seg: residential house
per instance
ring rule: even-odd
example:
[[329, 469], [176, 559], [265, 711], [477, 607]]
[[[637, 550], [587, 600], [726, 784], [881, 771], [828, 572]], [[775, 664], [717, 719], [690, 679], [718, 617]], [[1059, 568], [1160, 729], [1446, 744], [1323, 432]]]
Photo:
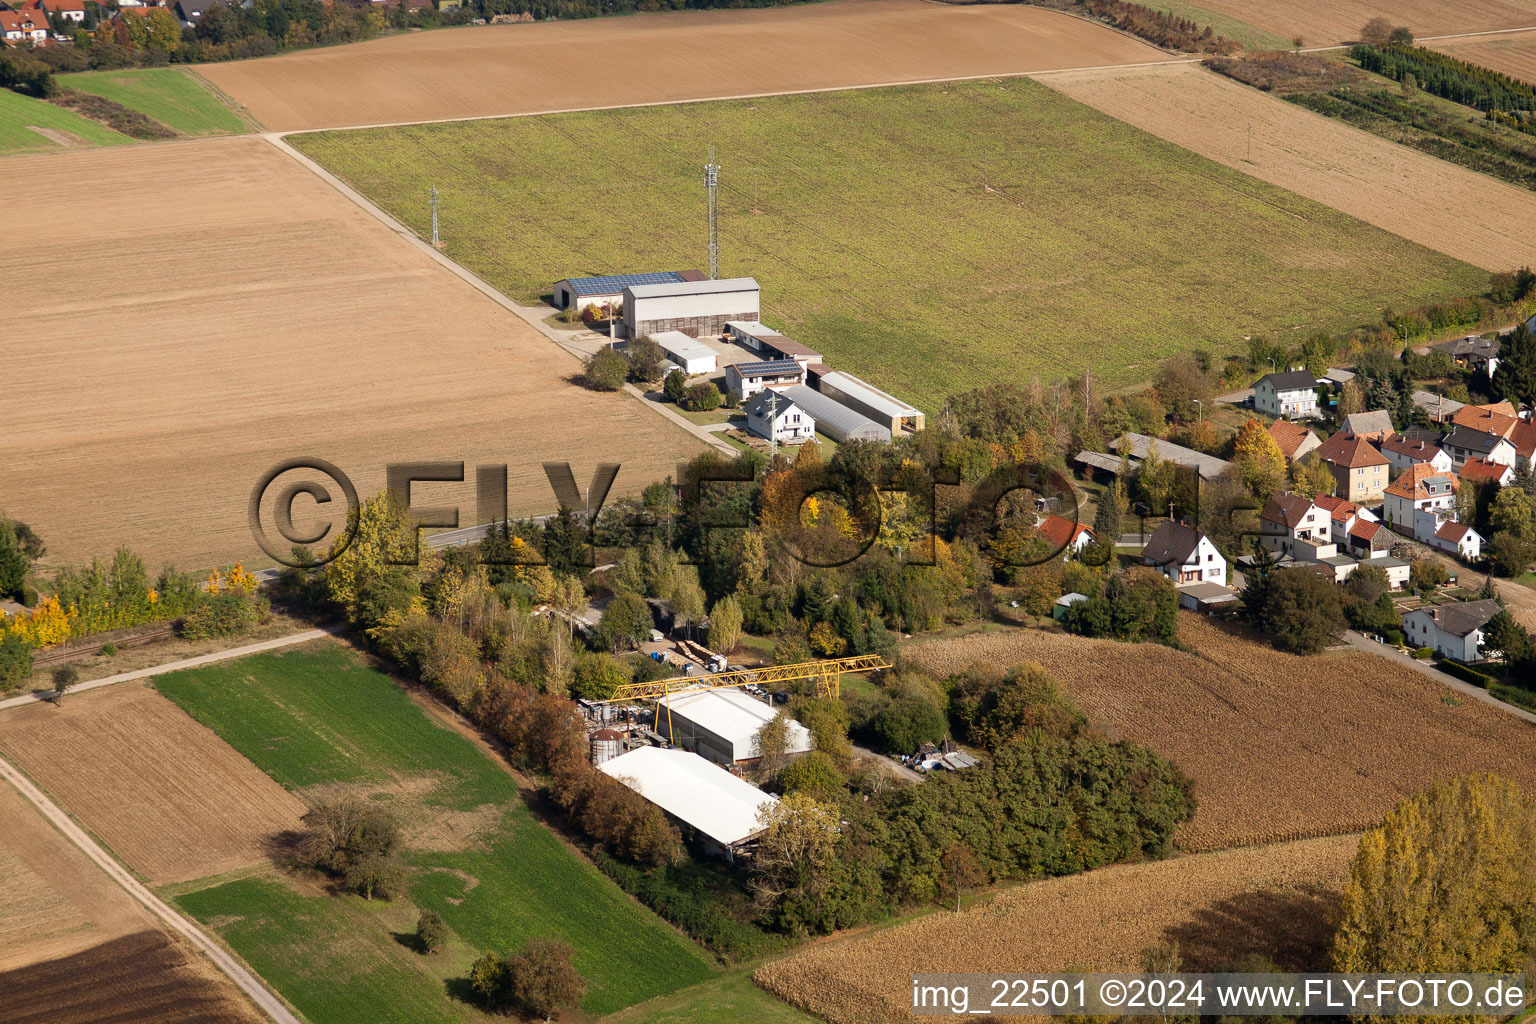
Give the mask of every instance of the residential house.
[[1379, 441], [1395, 432], [1390, 416], [1385, 410], [1376, 410], [1347, 415], [1344, 419], [1340, 430], [1348, 436], [1360, 436], [1372, 441]]
[[1163, 521], [1152, 534], [1143, 550], [1143, 563], [1154, 568], [1177, 584], [1212, 582], [1225, 586], [1227, 562], [1205, 534], [1179, 522]]
[[1335, 495], [1359, 504], [1373, 502], [1381, 496], [1387, 484], [1390, 464], [1382, 454], [1363, 437], [1350, 436], [1340, 431], [1323, 442], [1309, 457], [1322, 460], [1331, 470], [1335, 479]]
[[1457, 365], [1463, 368], [1482, 371], [1491, 379], [1498, 364], [1502, 341], [1497, 337], [1489, 339], [1474, 335], [1469, 335], [1461, 338], [1435, 344], [1430, 348], [1447, 353]]
[[1381, 553], [1369, 558], [1363, 558], [1359, 560], [1356, 567], [1367, 566], [1378, 568], [1387, 576], [1390, 589], [1395, 591], [1404, 589], [1411, 580], [1412, 566], [1408, 562], [1385, 553]]
[[728, 391], [737, 404], [742, 404], [765, 388], [790, 386], [805, 383], [805, 369], [798, 361], [786, 360], [753, 361], [736, 363], [727, 366], [725, 376]]
[[788, 444], [799, 444], [813, 438], [816, 430], [816, 421], [810, 413], [799, 406], [793, 399], [778, 391], [767, 389], [758, 392], [744, 407], [749, 431], [761, 437]]
[[1463, 464], [1459, 471], [1459, 479], [1464, 484], [1482, 484], [1491, 482], [1500, 487], [1511, 485], [1516, 479], [1515, 471], [1511, 466], [1474, 457]]
[[1292, 462], [1297, 461], [1320, 445], [1321, 441], [1311, 430], [1302, 425], [1286, 419], [1276, 419], [1268, 428], [1269, 433], [1287, 459]]
[[16, 9], [23, 11], [39, 11], [45, 14], [56, 14], [67, 20], [82, 24], [85, 19], [85, 0], [28, 0]]
[[1453, 466], [1459, 468], [1469, 459], [1476, 458], [1512, 467], [1516, 465], [1518, 456], [1514, 444], [1499, 434], [1476, 429], [1471, 427], [1458, 425], [1441, 441], [1441, 446], [1452, 458]]
[[1261, 542], [1268, 550], [1288, 555], [1298, 560], [1311, 561], [1335, 555], [1330, 514], [1314, 502], [1289, 492], [1282, 492], [1275, 495], [1259, 514]]
[[1451, 424], [1458, 426], [1463, 426], [1508, 438], [1515, 428], [1518, 418], [1512, 405], [1506, 401], [1484, 405], [1466, 405], [1451, 416]]
[[1319, 495], [1312, 500], [1316, 505], [1328, 513], [1331, 521], [1330, 538], [1336, 545], [1347, 545], [1347, 539], [1350, 529], [1358, 522], [1379, 522], [1378, 516], [1369, 509], [1333, 495]]
[[1079, 554], [1093, 539], [1093, 532], [1090, 527], [1056, 514], [1052, 514], [1045, 517], [1037, 526], [1037, 530], [1052, 546], [1054, 550], [1064, 551], [1064, 557]]
[[1468, 663], [1484, 660], [1479, 648], [1482, 641], [1484, 627], [1501, 609], [1496, 601], [1488, 599], [1425, 607], [1407, 612], [1403, 615], [1404, 630], [1411, 646], [1430, 647], [1441, 656]]
[[1316, 416], [1318, 411], [1316, 390], [1318, 385], [1315, 377], [1303, 369], [1266, 374], [1255, 384], [1253, 401], [1255, 409], [1261, 413], [1276, 418], [1302, 418]]
[[1424, 410], [1432, 422], [1441, 423], [1449, 422], [1456, 412], [1463, 408], [1465, 404], [1441, 395], [1420, 389], [1416, 389], [1411, 394], [1411, 400], [1416, 407]]
[[1409, 468], [1386, 488], [1383, 495], [1383, 515], [1386, 522], [1405, 531], [1415, 530], [1414, 510], [1440, 511], [1453, 508], [1455, 496], [1460, 484], [1452, 474], [1434, 468], [1430, 463], [1419, 463]]
[[46, 14], [41, 11], [16, 11], [0, 10], [0, 38], [8, 44], [29, 42], [35, 45], [46, 45], [50, 32]]
[[1427, 464], [1445, 474], [1453, 470], [1452, 459], [1442, 448], [1423, 439], [1416, 439], [1400, 434], [1395, 434], [1382, 439], [1378, 444], [1378, 448], [1394, 470], [1405, 470], [1417, 464]]
[[1480, 534], [1469, 525], [1450, 520], [1441, 524], [1429, 542], [1431, 546], [1454, 555], [1467, 562], [1475, 562], [1480, 556], [1484, 540]]

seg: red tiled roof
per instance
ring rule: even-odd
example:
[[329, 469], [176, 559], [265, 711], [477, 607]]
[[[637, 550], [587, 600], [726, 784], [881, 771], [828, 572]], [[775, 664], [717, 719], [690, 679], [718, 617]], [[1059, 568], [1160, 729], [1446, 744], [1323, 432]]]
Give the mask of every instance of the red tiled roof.
[[1373, 541], [1382, 527], [1380, 523], [1357, 521], [1348, 531], [1350, 535], [1368, 543]]
[[1442, 451], [1439, 447], [1420, 440], [1414, 440], [1399, 434], [1385, 438], [1378, 443], [1381, 450], [1390, 451], [1410, 459], [1421, 461], [1428, 461], [1434, 458]]
[[1314, 503], [1293, 493], [1281, 492], [1276, 494], [1260, 513], [1260, 518], [1293, 529], [1302, 522]]
[[1268, 427], [1268, 431], [1284, 455], [1288, 458], [1294, 458], [1296, 452], [1311, 433], [1306, 427], [1288, 420], [1281, 419], [1276, 421]]
[[1385, 493], [1408, 499], [1416, 499], [1430, 497], [1429, 492], [1424, 487], [1424, 482], [1432, 478], [1441, 477], [1449, 479], [1453, 493], [1459, 488], [1459, 481], [1448, 472], [1437, 469], [1428, 463], [1417, 463], [1411, 466], [1385, 489]]
[[1470, 532], [1470, 526], [1454, 521], [1447, 521], [1438, 528], [1435, 535], [1438, 539], [1458, 543], [1466, 533]]
[[1485, 481], [1500, 481], [1509, 470], [1507, 466], [1479, 458], [1473, 458], [1466, 461], [1460, 472], [1460, 479], [1464, 480]]
[[1076, 523], [1061, 516], [1052, 514], [1042, 521], [1037, 528], [1039, 533], [1056, 548], [1064, 548], [1076, 542], [1079, 537], [1086, 534], [1091, 538], [1093, 533], [1090, 528], [1080, 523]]
[[40, 12], [16, 12], [0, 10], [0, 32], [15, 32], [31, 33], [39, 30], [48, 31], [48, 26], [46, 19]]
[[1501, 403], [1491, 406], [1465, 406], [1454, 414], [1451, 421], [1455, 424], [1507, 438], [1519, 422], [1508, 403]]
[[1321, 444], [1315, 451], [1316, 456], [1325, 461], [1349, 468], [1354, 468], [1389, 465], [1388, 461], [1363, 437], [1347, 435], [1342, 432], [1336, 433]]
[[1525, 458], [1530, 459], [1536, 454], [1536, 424], [1527, 419], [1517, 419], [1513, 428], [1508, 436], [1508, 440], [1515, 446], [1518, 454]]
[[1330, 495], [1320, 494], [1313, 499], [1315, 504], [1329, 512], [1332, 519], [1345, 522], [1350, 516], [1358, 515], [1361, 506], [1347, 500]]

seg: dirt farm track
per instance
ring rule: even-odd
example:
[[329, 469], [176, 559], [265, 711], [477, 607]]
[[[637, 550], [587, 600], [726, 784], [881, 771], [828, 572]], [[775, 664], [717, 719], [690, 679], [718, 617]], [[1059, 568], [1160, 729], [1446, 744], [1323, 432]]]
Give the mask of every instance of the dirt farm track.
[[203, 65], [198, 71], [244, 106], [270, 130], [290, 130], [543, 112], [614, 105], [628, 105], [1174, 59], [1170, 55], [1132, 38], [1064, 14], [1010, 4], [955, 7], [913, 0], [845, 0], [775, 9], [702, 11], [564, 22], [447, 29], [255, 60]]
[[0, 338], [8, 339], [5, 390], [23, 406], [11, 410], [26, 427], [0, 436], [0, 491], [6, 513], [28, 522], [47, 538], [50, 564], [110, 555], [116, 545], [129, 542], [156, 572], [164, 559], [188, 569], [262, 557], [248, 527], [246, 506], [257, 479], [281, 459], [317, 455], [345, 471], [363, 496], [380, 490], [389, 461], [465, 461], [466, 483], [417, 485], [418, 504], [456, 504], [473, 520], [477, 463], [508, 464], [511, 514], [549, 512], [556, 503], [538, 463], [568, 459], [582, 484], [600, 461], [623, 463], [615, 491], [644, 487], [702, 448], [700, 441], [625, 395], [598, 395], [567, 382], [580, 364], [517, 317], [435, 262], [262, 138], [244, 137], [39, 154], [0, 160], [10, 180], [68, 181], [92, 202], [56, 211], [43, 230], [0, 230], [0, 278], [92, 281], [90, 289], [30, 288], [0, 308]]

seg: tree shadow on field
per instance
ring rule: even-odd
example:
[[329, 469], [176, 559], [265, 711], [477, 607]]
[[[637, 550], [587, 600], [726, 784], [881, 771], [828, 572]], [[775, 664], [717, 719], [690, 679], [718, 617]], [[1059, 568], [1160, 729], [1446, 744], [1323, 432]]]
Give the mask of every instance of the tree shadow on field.
[[1198, 910], [1191, 919], [1164, 930], [1163, 941], [1178, 944], [1185, 971], [1212, 971], [1243, 958], [1258, 955], [1267, 957], [1283, 970], [1299, 972], [1326, 969], [1328, 950], [1338, 919], [1340, 893], [1324, 886], [1314, 885], [1295, 891], [1256, 890], [1223, 899]]
[[304, 834], [295, 828], [267, 835], [262, 841], [263, 851], [270, 860], [283, 867], [290, 870], [300, 866], [299, 846]]

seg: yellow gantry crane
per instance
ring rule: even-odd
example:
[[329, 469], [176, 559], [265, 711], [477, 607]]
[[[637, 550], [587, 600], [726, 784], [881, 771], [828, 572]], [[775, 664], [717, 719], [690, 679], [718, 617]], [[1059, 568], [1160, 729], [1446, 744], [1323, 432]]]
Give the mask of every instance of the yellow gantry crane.
[[729, 671], [699, 676], [683, 676], [647, 682], [624, 684], [617, 688], [611, 698], [593, 703], [612, 704], [652, 700], [666, 710], [669, 742], [673, 736], [670, 712], [670, 698], [717, 689], [756, 685], [766, 687], [802, 680], [815, 680], [817, 697], [840, 697], [840, 677], [845, 672], [862, 672], [892, 668], [889, 662], [877, 655], [858, 655], [834, 659]]

